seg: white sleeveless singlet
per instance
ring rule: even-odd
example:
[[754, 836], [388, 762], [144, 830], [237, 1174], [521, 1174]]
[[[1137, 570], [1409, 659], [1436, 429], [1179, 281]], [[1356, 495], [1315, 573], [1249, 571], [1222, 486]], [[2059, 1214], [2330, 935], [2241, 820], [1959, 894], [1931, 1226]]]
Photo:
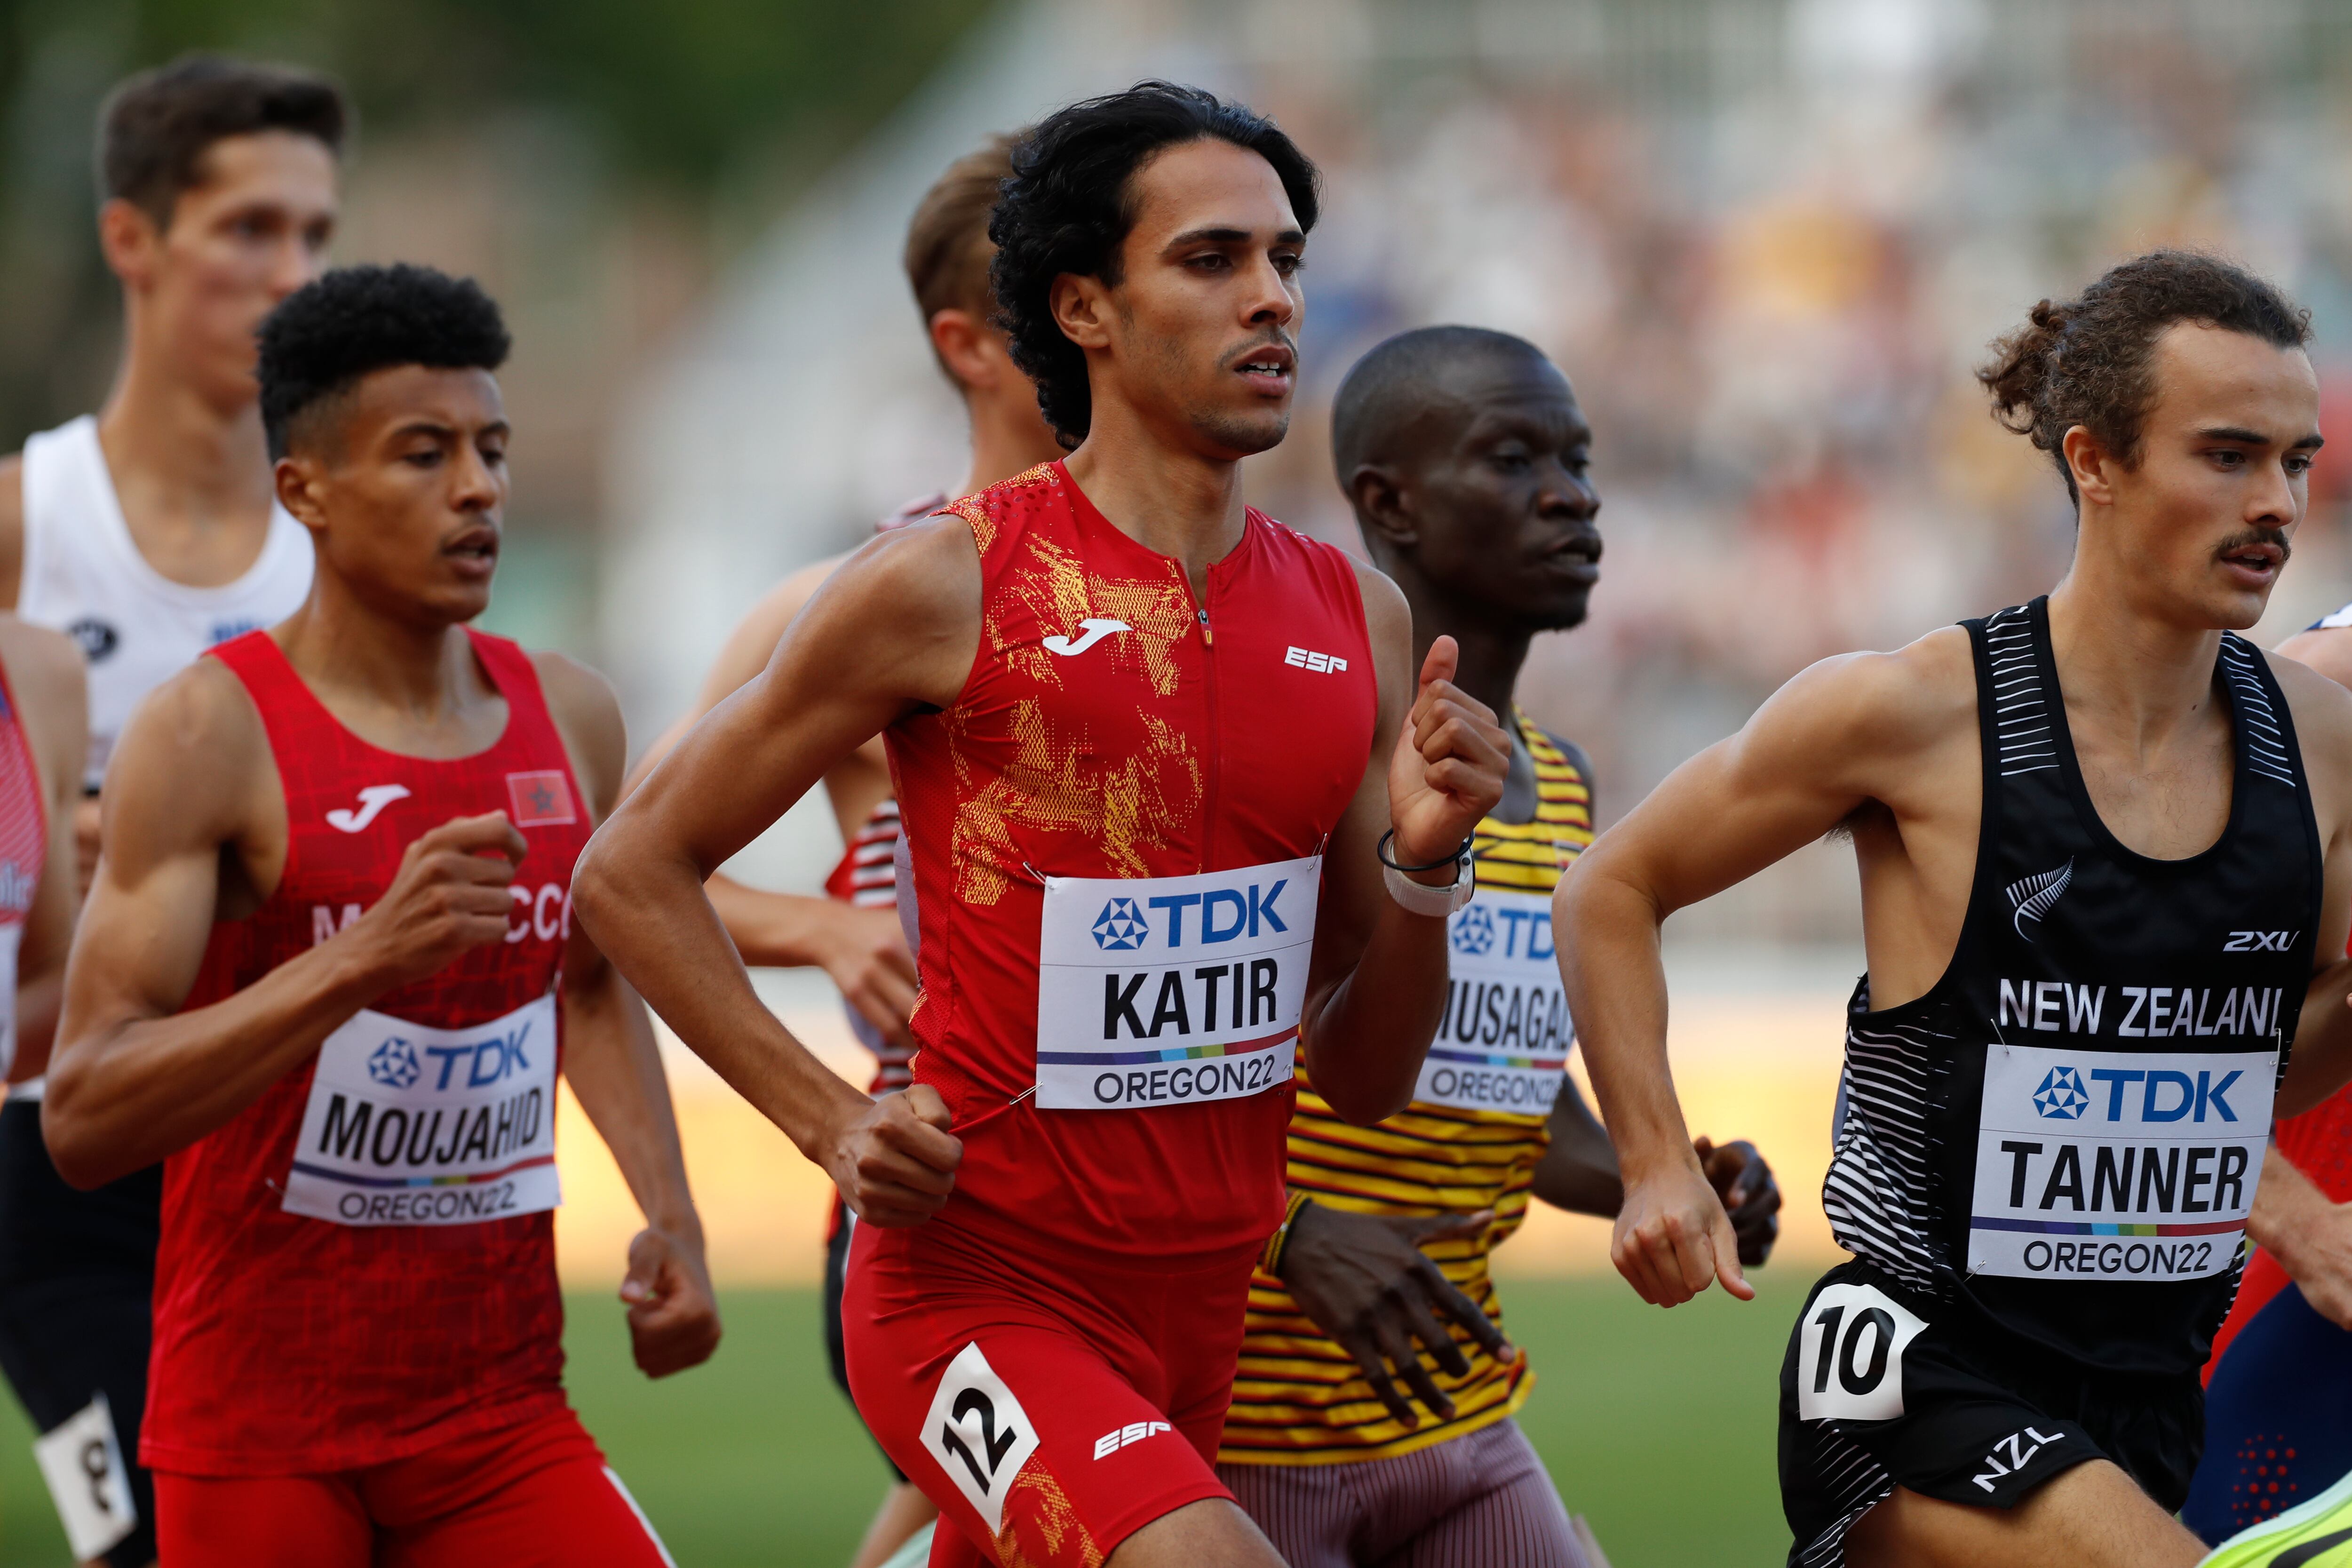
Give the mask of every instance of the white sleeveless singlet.
[[268, 538], [253, 566], [232, 583], [212, 587], [190, 586], [163, 575], [141, 554], [125, 521], [91, 416], [26, 439], [23, 450], [24, 553], [17, 614], [27, 622], [63, 631], [79, 644], [88, 663], [90, 739], [84, 788], [97, 790], [115, 742], [143, 696], [219, 642], [288, 617], [309, 595], [314, 555], [307, 531], [283, 508], [273, 503]]

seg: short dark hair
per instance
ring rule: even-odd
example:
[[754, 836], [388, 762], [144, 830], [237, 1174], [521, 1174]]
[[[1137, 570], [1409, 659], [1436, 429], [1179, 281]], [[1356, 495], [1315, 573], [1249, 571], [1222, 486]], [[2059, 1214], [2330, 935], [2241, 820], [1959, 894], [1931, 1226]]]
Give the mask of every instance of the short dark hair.
[[911, 218], [903, 253], [903, 267], [924, 322], [946, 308], [967, 310], [985, 321], [993, 312], [989, 271], [992, 252], [988, 235], [989, 220], [1003, 182], [1012, 176], [1013, 135], [994, 135], [980, 148], [956, 160], [923, 195]]
[[2025, 325], [1991, 344], [1993, 356], [1975, 373], [1991, 395], [1994, 418], [2053, 457], [2072, 500], [2080, 500], [2062, 445], [2068, 429], [2082, 425], [2126, 468], [2137, 461], [2142, 423], [2156, 396], [2151, 358], [2158, 336], [2177, 322], [2199, 323], [2249, 335], [2282, 349], [2302, 348], [2311, 337], [2310, 316], [2268, 281], [2226, 260], [2199, 252], [2168, 249], [2145, 254], [2113, 267], [2070, 302], [2040, 301]]
[[168, 227], [179, 195], [200, 184], [202, 157], [215, 143], [232, 137], [278, 130], [310, 137], [340, 157], [352, 122], [352, 111], [341, 89], [326, 77], [292, 68], [244, 62], [212, 54], [193, 54], [125, 79], [111, 91], [100, 111], [98, 162], [102, 197], [129, 201], [148, 214], [159, 227]]
[[1068, 106], [1042, 120], [1013, 150], [1013, 177], [1005, 183], [988, 226], [997, 250], [991, 270], [1001, 327], [1007, 332], [1013, 362], [1036, 384], [1041, 411], [1063, 445], [1075, 447], [1090, 425], [1090, 396], [1084, 353], [1064, 336], [1050, 310], [1051, 285], [1061, 273], [1097, 277], [1114, 286], [1119, 281], [1119, 248], [1137, 218], [1132, 176], [1150, 157], [1167, 147], [1215, 138], [1259, 153], [1277, 173], [1302, 229], [1312, 230], [1318, 215], [1318, 174], [1314, 164], [1270, 119], [1195, 88], [1148, 79], [1126, 90]]
[[454, 279], [428, 267], [401, 264], [332, 269], [287, 297], [259, 328], [259, 403], [271, 456], [283, 457], [306, 412], [333, 399], [373, 371], [407, 365], [496, 371], [508, 356], [511, 343], [497, 304], [471, 279]]
[[1549, 357], [1532, 342], [1506, 332], [1464, 325], [1439, 325], [1410, 330], [1388, 338], [1366, 353], [1344, 375], [1334, 399], [1332, 441], [1335, 469], [1343, 490], [1349, 488], [1355, 469], [1389, 449], [1400, 429], [1427, 407], [1437, 377], [1447, 368], [1473, 357], [1528, 359], [1549, 365]]

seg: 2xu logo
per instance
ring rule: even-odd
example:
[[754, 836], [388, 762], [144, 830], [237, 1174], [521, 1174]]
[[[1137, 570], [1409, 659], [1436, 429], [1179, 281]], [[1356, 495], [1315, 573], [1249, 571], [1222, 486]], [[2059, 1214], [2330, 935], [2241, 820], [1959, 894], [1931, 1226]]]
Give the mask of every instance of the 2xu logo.
[[2226, 953], [2265, 952], [2289, 952], [2294, 939], [2300, 934], [2299, 931], [2242, 931], [2229, 932], [2222, 952]]
[[1034, 1428], [1019, 1402], [994, 1372], [976, 1342], [971, 1342], [947, 1365], [920, 1430], [925, 1447], [984, 1521], [992, 1536], [1002, 1533], [1004, 1499], [1011, 1484], [1039, 1444]]
[[1873, 1286], [1840, 1283], [1821, 1289], [1810, 1305], [1800, 1331], [1799, 1400], [1801, 1419], [1886, 1420], [1904, 1415], [1902, 1360], [1908, 1344], [1927, 1327], [1926, 1321]]

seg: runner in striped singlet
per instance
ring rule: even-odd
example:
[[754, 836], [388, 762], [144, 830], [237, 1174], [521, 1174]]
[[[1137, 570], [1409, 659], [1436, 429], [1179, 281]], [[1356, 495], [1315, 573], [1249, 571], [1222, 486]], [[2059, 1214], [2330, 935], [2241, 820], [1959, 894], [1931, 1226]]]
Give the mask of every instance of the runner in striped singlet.
[[[2256, 1246], [2207, 1366], [2206, 1450], [2191, 1485], [2182, 1521], [2212, 1542], [2308, 1500], [2352, 1470], [2352, 1089], [2346, 1089], [2305, 1113], [2278, 1121], [2247, 1228]], [[2345, 605], [2280, 645], [2277, 651], [2352, 687], [2352, 605]]]
[[1588, 1063], [1628, 1177], [1612, 1257], [1644, 1300], [1671, 1307], [1715, 1284], [1750, 1299], [1716, 1203], [1687, 1155], [1668, 1067], [1659, 922], [1843, 826], [1855, 848], [1868, 967], [1848, 1008], [1843, 1095], [1823, 1205], [1851, 1259], [1822, 1279], [1797, 1316], [1782, 1362], [1779, 1462], [1792, 1568], [2059, 1564], [2073, 1568], [2340, 1568], [2352, 1553], [2352, 1489], [2330, 1490], [2231, 1540], [2214, 1555], [2177, 1520], [2205, 1441], [2202, 1368], [2234, 1291], [2273, 1114], [2305, 1111], [2352, 1078], [2352, 966], [2344, 956], [2352, 902], [2352, 695], [2236, 634], [2261, 619], [2305, 513], [2321, 407], [2307, 317], [2265, 280], [2210, 256], [2159, 251], [2117, 264], [2070, 301], [2041, 301], [1978, 372], [1997, 418], [2051, 457], [2074, 505], [2078, 537], [2067, 574], [2047, 596], [1881, 653], [1829, 658], [1790, 679], [1738, 732], [1687, 762], [1591, 849], [1555, 898], [1563, 969]]
[[[913, 901], [900, 899], [901, 822], [881, 738], [877, 735], [828, 771], [823, 782], [846, 847], [818, 899], [753, 888], [719, 872], [708, 884], [712, 901], [747, 964], [773, 967], [822, 966], [842, 992], [852, 1032], [877, 1059], [868, 1092], [878, 1095], [908, 1088], [915, 1043], [907, 1027], [917, 988]], [[1055, 458], [1061, 451], [1039, 412], [1034, 385], [1013, 363], [1000, 331], [990, 326], [988, 219], [1001, 182], [1012, 174], [1009, 138], [996, 137], [952, 164], [920, 200], [910, 222], [903, 264], [934, 355], [966, 405], [972, 461], [956, 496], [976, 492]], [[765, 668], [785, 628], [848, 555], [823, 559], [789, 574], [757, 603], [728, 637], [690, 708], [637, 763], [631, 784], [650, 772], [696, 722]], [[877, 1513], [851, 1568], [873, 1568], [935, 1514], [923, 1494], [899, 1477]], [[836, 1194], [826, 1223], [824, 1298], [827, 1358], [836, 1386], [849, 1395], [839, 1307], [851, 1225]], [[936, 492], [909, 501], [875, 525], [877, 535], [924, 521], [956, 498]]]
[[[1475, 900], [1452, 919], [1450, 1002], [1408, 1110], [1370, 1128], [1348, 1124], [1301, 1079], [1287, 1142], [1291, 1216], [1253, 1282], [1242, 1355], [1218, 1472], [1294, 1568], [1406, 1561], [1423, 1566], [1582, 1564], [1598, 1557], [1513, 1420], [1535, 1383], [1527, 1363], [1505, 1341], [1487, 1258], [1522, 1224], [1531, 1195], [1580, 1213], [1613, 1214], [1619, 1189], [1610, 1143], [1564, 1071], [1573, 1038], [1549, 942], [1551, 890], [1592, 837], [1591, 770], [1580, 749], [1540, 730], [1511, 700], [1531, 636], [1580, 624], [1599, 567], [1598, 499], [1585, 468], [1591, 436], [1565, 377], [1533, 346], [1496, 332], [1437, 327], [1405, 333], [1371, 351], [1343, 382], [1335, 411], [1334, 452], [1369, 549], [1411, 602], [1417, 640], [1455, 637], [1482, 700], [1514, 714], [1515, 751], [1504, 799], [1476, 828]], [[1778, 1193], [1751, 1149], [1706, 1150], [1760, 1261], [1777, 1224]]]

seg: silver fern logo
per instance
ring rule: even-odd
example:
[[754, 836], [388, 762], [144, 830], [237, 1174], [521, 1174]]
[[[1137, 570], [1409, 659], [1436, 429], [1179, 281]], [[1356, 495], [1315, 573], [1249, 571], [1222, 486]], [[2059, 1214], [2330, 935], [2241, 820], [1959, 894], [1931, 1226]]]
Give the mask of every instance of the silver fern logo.
[[2033, 936], [2023, 928], [2028, 921], [2038, 924], [2064, 893], [2072, 880], [2072, 858], [2063, 865], [2052, 870], [2025, 878], [2009, 885], [2004, 891], [2013, 909], [2012, 924], [2020, 938], [2032, 942]]

